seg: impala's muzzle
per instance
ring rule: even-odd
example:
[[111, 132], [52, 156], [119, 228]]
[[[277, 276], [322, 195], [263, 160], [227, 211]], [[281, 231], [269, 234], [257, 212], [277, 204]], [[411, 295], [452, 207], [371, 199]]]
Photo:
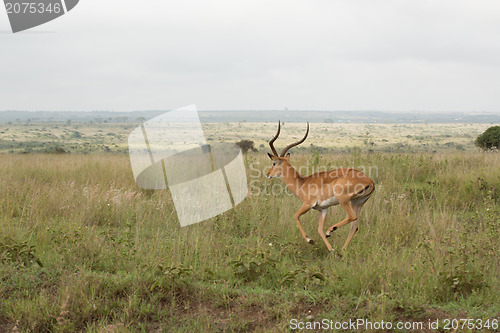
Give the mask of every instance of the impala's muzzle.
[[269, 179], [273, 178], [278, 177], [281, 175], [279, 171], [277, 171], [273, 172], [273, 168], [272, 168], [266, 173], [266, 177]]

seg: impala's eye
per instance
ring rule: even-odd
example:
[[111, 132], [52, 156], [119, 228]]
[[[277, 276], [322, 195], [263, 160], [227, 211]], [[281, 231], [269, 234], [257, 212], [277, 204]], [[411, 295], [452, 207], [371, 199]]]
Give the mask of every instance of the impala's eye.
[[276, 162], [272, 162], [274, 163], [271, 165], [276, 166]]

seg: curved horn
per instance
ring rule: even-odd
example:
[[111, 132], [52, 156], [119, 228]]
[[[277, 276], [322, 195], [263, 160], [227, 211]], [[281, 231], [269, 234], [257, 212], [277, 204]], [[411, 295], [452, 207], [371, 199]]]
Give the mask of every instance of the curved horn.
[[277, 133], [271, 141], [269, 141], [269, 144], [272, 151], [275, 156], [278, 156], [278, 154], [276, 150], [273, 145], [276, 140], [278, 137], [280, 133], [280, 120], [278, 123], [278, 128]]
[[308, 135], [309, 129], [309, 124], [307, 121], [307, 130], [305, 135], [302, 140], [299, 141], [295, 143], [293, 143], [284, 148], [280, 156], [283, 158], [289, 149], [298, 145], [305, 141]]

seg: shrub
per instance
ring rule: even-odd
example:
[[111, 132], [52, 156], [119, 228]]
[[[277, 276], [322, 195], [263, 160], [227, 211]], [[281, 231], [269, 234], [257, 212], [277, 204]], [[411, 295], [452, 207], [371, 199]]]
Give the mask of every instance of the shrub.
[[0, 263], [4, 263], [9, 262], [17, 264], [20, 267], [26, 267], [36, 263], [41, 267], [44, 267], [40, 260], [36, 255], [35, 246], [33, 245], [29, 245], [27, 241], [18, 242], [12, 239], [6, 239], [0, 242]]
[[256, 249], [258, 250], [247, 251], [242, 254], [235, 260], [231, 261], [235, 276], [239, 277], [245, 281], [252, 281], [263, 275], [276, 268], [277, 260], [268, 250]]
[[258, 150], [254, 147], [254, 142], [250, 140], [242, 140], [236, 143], [235, 143], [242, 151], [245, 155], [249, 150], [255, 152]]
[[65, 149], [59, 146], [54, 146], [56, 147], [51, 147], [44, 150], [44, 153], [59, 154], [64, 154], [68, 153]]
[[484, 150], [494, 149], [498, 149], [500, 146], [500, 126], [493, 126], [489, 128], [486, 131], [478, 137], [475, 142], [476, 146]]

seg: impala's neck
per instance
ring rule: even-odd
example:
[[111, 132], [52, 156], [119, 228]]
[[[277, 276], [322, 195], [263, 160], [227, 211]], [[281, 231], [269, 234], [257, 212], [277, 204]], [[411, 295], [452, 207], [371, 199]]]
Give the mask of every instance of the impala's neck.
[[283, 171], [282, 176], [283, 180], [292, 193], [294, 193], [297, 197], [301, 198], [299, 191], [303, 183], [304, 179], [302, 175], [288, 162], [286, 162], [282, 164]]

